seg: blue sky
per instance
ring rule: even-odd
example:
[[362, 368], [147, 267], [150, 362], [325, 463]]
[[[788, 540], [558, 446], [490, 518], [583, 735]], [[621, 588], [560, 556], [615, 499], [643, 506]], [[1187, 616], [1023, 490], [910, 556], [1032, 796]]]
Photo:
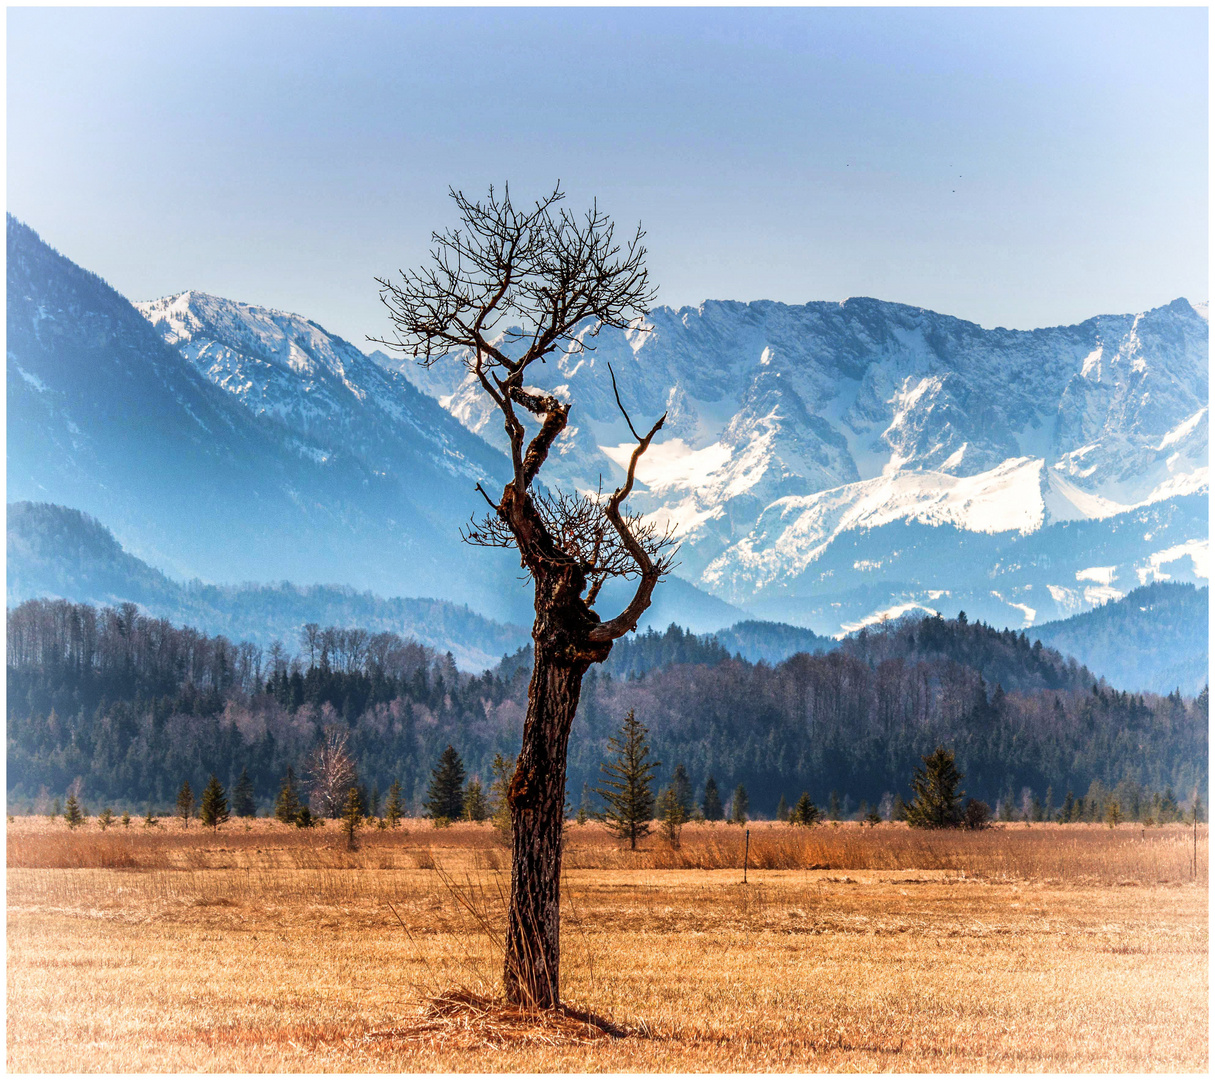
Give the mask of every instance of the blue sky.
[[52, 244], [135, 300], [192, 288], [296, 311], [357, 342], [386, 330], [373, 279], [422, 262], [431, 229], [452, 223], [448, 184], [475, 194], [507, 179], [517, 199], [541, 194], [560, 177], [576, 209], [593, 198], [623, 224], [644, 223], [660, 304], [695, 304], [706, 298], [800, 302], [863, 295], [916, 304], [990, 325], [1028, 328], [1208, 296], [1206, 9], [61, 9], [8, 9], [8, 208]]

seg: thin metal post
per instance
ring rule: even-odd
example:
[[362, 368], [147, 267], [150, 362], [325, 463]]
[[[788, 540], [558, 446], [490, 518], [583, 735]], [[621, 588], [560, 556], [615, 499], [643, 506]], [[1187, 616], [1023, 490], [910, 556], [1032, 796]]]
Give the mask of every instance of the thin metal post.
[[747, 883], [747, 870], [749, 854], [749, 829], [745, 829], [745, 836], [744, 863], [744, 875], [743, 884]]

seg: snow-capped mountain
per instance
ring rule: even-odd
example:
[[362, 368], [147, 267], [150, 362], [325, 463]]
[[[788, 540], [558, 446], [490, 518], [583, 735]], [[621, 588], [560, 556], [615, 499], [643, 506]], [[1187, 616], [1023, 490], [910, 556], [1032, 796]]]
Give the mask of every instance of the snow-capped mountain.
[[134, 304], [168, 344], [181, 353], [202, 376], [231, 395], [260, 419], [275, 421], [294, 438], [298, 451], [321, 463], [338, 454], [354, 454], [378, 475], [399, 477], [412, 489], [426, 492], [419, 505], [450, 504], [453, 493], [461, 502], [475, 483], [504, 471], [506, 458], [457, 422], [400, 374], [377, 365], [354, 346], [301, 316], [190, 291], [166, 298]]
[[[228, 348], [229, 385], [221, 389], [189, 362], [122, 295], [45, 245], [32, 230], [9, 217], [7, 227], [8, 497], [71, 506], [107, 522], [128, 550], [180, 577], [225, 582], [290, 579], [300, 584], [335, 582], [376, 591], [469, 602], [500, 618], [517, 610], [504, 581], [518, 588], [506, 553], [471, 551], [458, 542], [457, 529], [478, 506], [473, 477], [493, 471], [500, 456], [401, 379], [389, 376], [333, 338], [325, 351], [322, 331], [287, 342], [288, 333], [271, 319], [244, 318], [239, 305], [186, 301], [171, 309], [199, 342], [205, 316], [213, 320], [212, 351], [220, 355], [220, 331], [246, 335], [247, 349]], [[273, 378], [281, 365], [298, 367], [298, 386]], [[243, 384], [267, 410], [260, 416], [240, 394]]]
[[[611, 363], [634, 417], [668, 411], [664, 432], [640, 463], [641, 508], [676, 525], [684, 540], [681, 572], [701, 588], [733, 603], [832, 632], [907, 605], [967, 597], [992, 621], [1037, 620], [1068, 614], [1078, 575], [1093, 567], [1057, 568], [1059, 580], [1027, 601], [1031, 580], [993, 582], [986, 537], [1000, 537], [1003, 547], [1065, 522], [1115, 522], [1144, 509], [1207, 492], [1208, 312], [1183, 300], [1139, 315], [1100, 316], [1076, 326], [1026, 331], [992, 330], [929, 311], [867, 299], [793, 307], [775, 303], [707, 302], [698, 308], [656, 309], [643, 327], [584, 335], [587, 351], [558, 360], [534, 378], [574, 403], [568, 433], [546, 475], [584, 489], [617, 480], [631, 448], [604, 370]], [[951, 565], [917, 591], [876, 571], [879, 558], [799, 590], [796, 583], [820, 578], [832, 548], [846, 537], [898, 522], [952, 530], [963, 540]], [[499, 439], [491, 406], [455, 356], [424, 370], [377, 353], [374, 358], [407, 376], [471, 429]], [[1148, 535], [1121, 550], [1106, 596], [1117, 595], [1163, 571], [1157, 541]], [[1206, 527], [1195, 522], [1181, 542], [1199, 554], [1186, 581], [1205, 576]]]

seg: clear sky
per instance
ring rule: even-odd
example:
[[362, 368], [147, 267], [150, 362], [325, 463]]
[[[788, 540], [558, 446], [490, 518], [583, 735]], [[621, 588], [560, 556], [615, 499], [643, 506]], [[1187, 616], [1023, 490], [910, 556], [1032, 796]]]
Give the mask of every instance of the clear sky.
[[60, 9], [7, 9], [8, 208], [64, 253], [137, 300], [193, 289], [299, 312], [357, 343], [387, 330], [373, 279], [422, 262], [431, 229], [453, 223], [447, 185], [475, 193], [508, 179], [516, 199], [539, 195], [560, 178], [578, 210], [593, 197], [622, 224], [644, 223], [660, 302], [676, 306], [714, 299], [836, 300], [858, 294], [911, 303], [994, 326], [1029, 328], [1208, 296], [1207, 10], [1203, 9]]

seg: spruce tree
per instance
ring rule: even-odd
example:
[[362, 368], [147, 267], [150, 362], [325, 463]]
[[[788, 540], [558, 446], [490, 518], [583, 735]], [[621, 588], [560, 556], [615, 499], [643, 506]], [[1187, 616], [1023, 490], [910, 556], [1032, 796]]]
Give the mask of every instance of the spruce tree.
[[576, 816], [577, 825], [585, 825], [591, 814], [590, 805], [590, 791], [589, 782], [584, 781], [580, 802]]
[[783, 791], [779, 798], [776, 810], [776, 820], [783, 822], [789, 821], [790, 809]]
[[393, 828], [397, 827], [403, 815], [404, 808], [401, 797], [401, 792], [399, 780], [394, 779], [389, 791], [388, 803], [385, 809], [385, 815], [388, 825]]
[[64, 816], [69, 828], [74, 829], [83, 824], [85, 819], [83, 812], [78, 799], [74, 791], [68, 793], [66, 806], [64, 812]]
[[679, 848], [682, 827], [688, 820], [687, 812], [679, 797], [674, 782], [660, 794], [657, 808], [664, 835], [674, 848]]
[[124, 810], [121, 820], [123, 827], [129, 829], [131, 822], [131, 816], [128, 810]]
[[683, 810], [685, 822], [690, 816], [693, 809], [693, 795], [691, 783], [683, 764], [677, 764], [672, 772], [671, 789]]
[[159, 821], [155, 814], [150, 803], [143, 824], [143, 828], [152, 828], [159, 827]]
[[606, 804], [601, 819], [617, 837], [629, 839], [631, 849], [636, 850], [637, 840], [649, 834], [654, 815], [655, 801], [652, 786], [653, 774], [662, 762], [649, 760], [649, 748], [646, 739], [649, 730], [636, 719], [634, 711], [630, 709], [618, 735], [610, 736], [607, 748], [614, 758], [600, 764], [600, 771], [606, 775], [602, 786], [594, 789]]
[[710, 774], [706, 781], [704, 798], [702, 804], [702, 810], [706, 821], [717, 821], [723, 818], [723, 809], [717, 786], [714, 777]]
[[464, 795], [464, 815], [470, 822], [479, 823], [485, 821], [489, 815], [488, 804], [479, 778], [473, 778], [467, 785]]
[[201, 798], [199, 815], [202, 824], [217, 831], [219, 825], [229, 820], [229, 810], [225, 792], [216, 776], [212, 774]]
[[357, 849], [357, 830], [362, 826], [363, 820], [361, 801], [358, 790], [355, 786], [351, 786], [348, 791], [344, 806], [342, 819], [343, 823], [343, 831], [346, 836], [348, 849], [353, 851]]
[[459, 755], [450, 744], [443, 752], [432, 774], [425, 804], [426, 814], [439, 825], [461, 818], [464, 808], [464, 792], [465, 772]]
[[188, 781], [184, 781], [179, 791], [176, 802], [176, 814], [182, 821], [182, 828], [188, 828], [190, 818], [193, 814], [195, 801], [192, 789]]
[[98, 817], [98, 823], [100, 830], [104, 832], [113, 822], [114, 816], [111, 808], [105, 807]]
[[796, 824], [809, 827], [817, 823], [821, 818], [821, 812], [810, 798], [807, 792], [803, 792], [793, 809], [790, 820]]
[[732, 824], [744, 825], [748, 819], [749, 800], [744, 786], [739, 783], [731, 799], [731, 813], [730, 820]]
[[829, 796], [827, 817], [832, 821], [839, 821], [841, 816], [841, 806], [839, 794], [837, 790], [832, 790]]
[[232, 812], [239, 818], [251, 818], [256, 816], [256, 804], [254, 794], [254, 788], [246, 769], [244, 767], [233, 789]]
[[491, 768], [493, 776], [490, 791], [491, 814], [494, 826], [502, 837], [509, 837], [511, 829], [511, 812], [507, 796], [512, 778], [516, 767], [517, 759], [507, 759], [500, 753], [495, 753]]
[[939, 745], [930, 755], [922, 757], [923, 768], [916, 770], [911, 783], [916, 796], [906, 812], [909, 825], [919, 828], [939, 828], [956, 827], [962, 823], [961, 801], [964, 793], [957, 788], [963, 776], [956, 767], [953, 753]]
[[275, 803], [275, 817], [280, 821], [287, 824], [296, 824], [302, 804], [299, 795], [297, 782], [293, 768], [289, 766], [280, 786], [280, 790]]

